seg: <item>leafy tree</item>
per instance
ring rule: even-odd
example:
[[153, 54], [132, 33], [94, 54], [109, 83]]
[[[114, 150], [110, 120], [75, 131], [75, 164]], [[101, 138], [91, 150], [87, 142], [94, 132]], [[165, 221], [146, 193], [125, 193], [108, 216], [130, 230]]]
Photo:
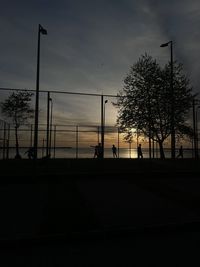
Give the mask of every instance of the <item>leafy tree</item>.
[[[117, 103], [113, 103], [118, 109], [118, 114], [117, 123], [126, 134], [124, 139], [128, 140], [133, 137], [133, 128], [142, 133], [147, 137], [155, 141], [159, 144], [161, 158], [165, 158], [163, 147], [163, 142], [168, 138], [171, 133], [171, 115], [172, 103], [170, 81], [170, 75], [171, 67], [169, 63], [162, 68], [160, 66], [151, 56], [146, 54], [141, 56], [137, 62], [131, 67], [130, 71], [124, 80], [124, 84], [123, 88], [119, 93]], [[174, 123], [176, 134], [191, 134], [192, 130], [186, 123], [188, 113], [191, 106], [192, 94], [192, 89], [189, 84], [189, 81], [183, 73], [183, 66], [174, 61], [173, 78], [174, 98]]]
[[15, 158], [21, 158], [19, 151], [18, 131], [19, 127], [25, 123], [28, 119], [33, 117], [33, 113], [34, 111], [30, 106], [31, 98], [33, 94], [29, 92], [24, 91], [22, 92], [18, 91], [20, 92], [13, 92], [5, 101], [1, 103], [1, 110], [4, 115], [11, 120], [15, 127], [15, 131], [16, 149], [16, 154]]

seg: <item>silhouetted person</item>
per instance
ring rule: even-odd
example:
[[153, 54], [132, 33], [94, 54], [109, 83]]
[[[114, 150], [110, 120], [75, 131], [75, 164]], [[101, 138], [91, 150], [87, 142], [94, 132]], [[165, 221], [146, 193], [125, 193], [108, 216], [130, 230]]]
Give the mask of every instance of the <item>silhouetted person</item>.
[[35, 148], [31, 147], [23, 154], [27, 154], [29, 159], [33, 159], [34, 157], [34, 149]]
[[113, 143], [112, 148], [113, 158], [117, 158], [117, 149], [115, 145]]
[[182, 144], [179, 149], [179, 155], [178, 153], [177, 158], [180, 158], [178, 157], [183, 158], [183, 149]]
[[142, 147], [141, 149], [141, 145], [140, 143], [137, 149], [138, 157], [139, 158], [143, 158]]
[[94, 146], [89, 146], [92, 147], [94, 148], [94, 154], [93, 158], [101, 158], [102, 156], [102, 147], [100, 142], [98, 145]]
[[101, 158], [103, 157], [103, 152], [101, 143], [99, 143], [98, 146], [98, 156], [96, 157]]
[[94, 146], [90, 146], [93, 147], [94, 147], [94, 154], [93, 158], [98, 158], [98, 145]]

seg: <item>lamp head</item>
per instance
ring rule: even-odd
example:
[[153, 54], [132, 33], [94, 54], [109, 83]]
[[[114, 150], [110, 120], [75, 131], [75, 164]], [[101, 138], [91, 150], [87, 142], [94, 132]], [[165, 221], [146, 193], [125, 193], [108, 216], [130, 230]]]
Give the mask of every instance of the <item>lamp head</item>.
[[165, 47], [169, 45], [170, 43], [172, 47], [172, 41], [169, 41], [169, 42], [161, 44], [160, 47]]
[[45, 29], [39, 24], [39, 30], [43, 35], [47, 35], [47, 30]]
[[167, 47], [169, 43], [170, 42], [162, 44], [161, 43], [160, 47]]

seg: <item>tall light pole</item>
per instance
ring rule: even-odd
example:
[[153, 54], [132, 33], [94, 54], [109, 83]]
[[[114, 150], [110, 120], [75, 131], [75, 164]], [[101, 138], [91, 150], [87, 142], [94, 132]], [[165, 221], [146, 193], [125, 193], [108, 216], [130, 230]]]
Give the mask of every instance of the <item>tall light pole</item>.
[[51, 104], [50, 119], [50, 131], [49, 146], [49, 155], [51, 158], [51, 145], [52, 141], [51, 143], [52, 137], [52, 126], [53, 112], [53, 101], [51, 97], [50, 100]]
[[[46, 156], [47, 158], [50, 157], [51, 151], [51, 139], [52, 123], [52, 113], [53, 105], [52, 98], [50, 96], [50, 92], [48, 92], [47, 101], [47, 121], [46, 138]], [[51, 107], [50, 105], [51, 102]]]
[[174, 159], [175, 159], [175, 133], [174, 112], [175, 114], [174, 107], [174, 95], [173, 78], [173, 42], [171, 41], [168, 42], [160, 45], [160, 47], [168, 47], [166, 46], [170, 45], [171, 56], [170, 59], [171, 71], [170, 84], [171, 106], [171, 119], [170, 117], [171, 123], [170, 121], [171, 125], [171, 158]]
[[104, 128], [105, 126], [105, 108], [107, 102], [108, 104], [108, 100], [105, 100], [104, 103]]
[[35, 119], [34, 136], [34, 158], [37, 159], [38, 141], [38, 127], [39, 109], [39, 82], [40, 64], [40, 34], [47, 35], [47, 30], [45, 29], [39, 24], [38, 29], [38, 38], [37, 55], [37, 66], [36, 83], [36, 92], [35, 109]]
[[109, 100], [105, 100], [104, 103], [104, 111], [103, 124], [103, 144], [102, 145], [103, 157], [104, 159], [104, 143], [105, 129], [105, 108], [106, 104], [108, 101]]

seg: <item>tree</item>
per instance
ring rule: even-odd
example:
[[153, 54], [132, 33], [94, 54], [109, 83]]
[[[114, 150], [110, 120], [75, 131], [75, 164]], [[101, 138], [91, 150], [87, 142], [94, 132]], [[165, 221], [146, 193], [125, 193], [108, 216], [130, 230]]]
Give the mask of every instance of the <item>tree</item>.
[[[163, 147], [163, 142], [168, 138], [171, 133], [171, 108], [172, 106], [170, 84], [170, 63], [166, 64], [163, 69], [150, 55], [145, 54], [141, 56], [137, 62], [132, 66], [129, 73], [124, 80], [124, 84], [123, 88], [119, 93], [117, 103], [113, 103], [118, 109], [117, 125], [126, 133], [125, 138], [127, 140], [132, 137], [133, 133], [132, 129], [136, 129], [142, 133], [159, 144], [161, 158], [165, 158]], [[174, 123], [176, 134], [188, 134], [192, 132], [190, 127], [186, 123], [187, 116], [190, 108], [191, 108], [192, 94], [192, 88], [190, 87], [188, 78], [183, 73], [183, 66], [174, 61], [173, 77], [174, 99]]]
[[15, 158], [21, 158], [19, 151], [18, 130], [21, 125], [28, 121], [28, 119], [33, 117], [33, 113], [34, 111], [30, 106], [31, 98], [33, 94], [29, 92], [24, 91], [22, 92], [18, 91], [20, 92], [13, 92], [5, 101], [1, 103], [1, 110], [4, 115], [11, 120], [14, 125], [15, 129], [16, 150], [16, 154]]

